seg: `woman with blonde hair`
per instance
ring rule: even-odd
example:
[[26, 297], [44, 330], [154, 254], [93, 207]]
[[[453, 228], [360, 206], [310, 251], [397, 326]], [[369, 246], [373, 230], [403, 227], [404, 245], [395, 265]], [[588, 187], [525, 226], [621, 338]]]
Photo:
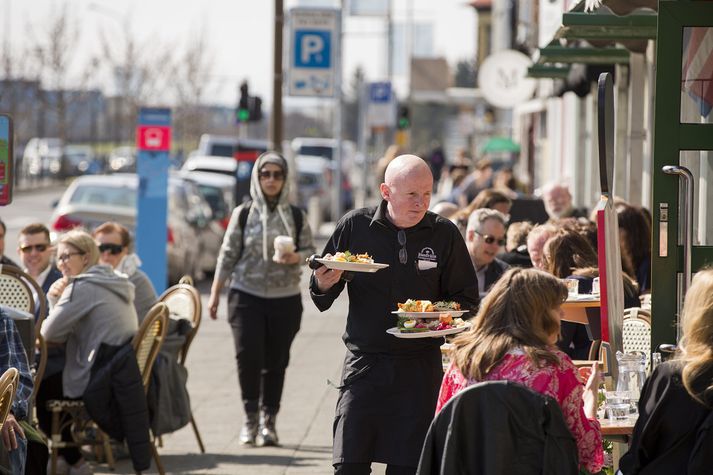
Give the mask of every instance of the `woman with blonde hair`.
[[620, 459], [620, 468], [623, 474], [668, 474], [672, 473], [691, 474], [710, 473], [713, 462], [713, 431], [711, 427], [713, 419], [713, 270], [710, 268], [697, 272], [686, 295], [681, 319], [683, 336], [679, 344], [679, 351], [675, 358], [658, 366], [644, 384], [639, 401], [639, 417], [635, 426], [631, 445], [628, 452]]
[[[62, 236], [57, 243], [57, 264], [64, 277], [53, 283], [47, 294], [50, 305], [50, 313], [42, 325], [41, 334], [49, 344], [65, 345], [66, 355], [63, 370], [45, 379], [38, 392], [36, 408], [40, 425], [46, 434], [50, 434], [52, 414], [46, 409], [46, 401], [56, 399], [77, 399], [82, 397], [89, 382], [93, 362], [101, 344], [120, 345], [127, 343], [138, 330], [138, 321], [134, 307], [134, 287], [127, 278], [114, 272], [110, 265], [99, 264], [99, 251], [92, 236], [82, 230], [72, 230]], [[57, 463], [57, 473], [91, 474], [91, 468], [84, 461], [79, 450], [72, 447], [58, 449], [60, 456]], [[66, 427], [62, 434], [62, 440], [72, 441], [70, 428]]]
[[556, 348], [555, 344], [559, 334], [562, 302], [567, 299], [567, 289], [558, 279], [544, 272], [533, 269], [512, 268], [506, 272], [483, 300], [472, 327], [454, 339], [451, 364], [444, 377], [438, 399], [437, 412], [454, 396], [472, 384], [484, 381], [506, 380], [519, 383], [537, 392], [554, 398], [560, 406], [566, 422], [577, 444], [580, 466], [595, 474], [602, 468], [603, 460], [600, 427], [596, 419], [597, 394], [600, 375], [597, 365], [593, 365], [588, 382], [583, 386], [576, 368], [568, 356]]

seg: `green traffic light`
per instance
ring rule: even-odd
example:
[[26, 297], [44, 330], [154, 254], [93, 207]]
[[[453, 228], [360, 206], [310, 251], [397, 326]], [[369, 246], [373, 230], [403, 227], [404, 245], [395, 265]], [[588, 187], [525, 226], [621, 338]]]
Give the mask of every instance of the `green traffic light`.
[[238, 120], [241, 122], [247, 122], [249, 119], [249, 110], [247, 109], [238, 109]]
[[398, 128], [401, 129], [405, 129], [409, 128], [410, 124], [409, 120], [405, 118], [399, 118], [398, 123]]

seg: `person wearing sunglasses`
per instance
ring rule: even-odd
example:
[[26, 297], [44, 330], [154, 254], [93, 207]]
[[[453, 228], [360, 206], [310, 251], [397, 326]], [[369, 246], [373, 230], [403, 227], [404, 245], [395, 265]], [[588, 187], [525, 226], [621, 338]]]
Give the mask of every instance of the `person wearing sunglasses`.
[[486, 208], [473, 210], [468, 220], [466, 231], [466, 242], [471, 259], [477, 275], [480, 295], [484, 296], [510, 266], [495, 256], [501, 252], [505, 244], [506, 228], [506, 217], [498, 210]]
[[134, 306], [140, 323], [142, 322], [148, 311], [159, 299], [150, 278], [140, 269], [141, 261], [136, 253], [129, 252], [132, 243], [130, 234], [127, 228], [117, 222], [105, 222], [96, 228], [92, 233], [99, 251], [99, 263], [111, 266], [114, 270], [127, 276], [135, 288]]
[[50, 234], [48, 229], [43, 223], [34, 223], [26, 226], [20, 231], [18, 238], [18, 252], [24, 271], [28, 274], [39, 284], [46, 295], [50, 287], [54, 282], [62, 277], [62, 273], [52, 262], [52, 258], [54, 251], [50, 241]]
[[428, 427], [432, 419], [443, 374], [440, 349], [444, 338], [399, 339], [385, 332], [396, 325], [396, 318], [391, 312], [408, 299], [457, 301], [464, 310], [476, 310], [479, 303], [477, 279], [462, 237], [457, 227], [447, 219], [428, 211], [434, 180], [429, 165], [416, 155], [402, 155], [389, 162], [380, 191], [383, 199], [377, 207], [353, 210], [341, 218], [322, 255], [339, 252], [368, 253], [376, 261], [390, 266], [375, 273], [355, 273], [348, 284], [342, 278], [342, 272], [321, 267], [315, 270], [310, 281], [310, 291], [314, 303], [322, 311], [327, 310], [346, 287], [349, 295], [349, 311], [344, 339], [347, 349], [334, 424], [333, 463], [336, 474], [369, 474], [372, 462], [385, 463], [389, 474], [414, 474]]
[[[64, 276], [50, 287], [48, 294], [51, 310], [40, 330], [48, 345], [65, 345], [66, 359], [62, 371], [45, 379], [38, 390], [36, 407], [39, 423], [46, 434], [50, 434], [52, 413], [46, 407], [47, 401], [57, 399], [74, 399], [82, 397], [89, 383], [93, 364], [97, 360], [103, 344], [117, 346], [126, 344], [138, 331], [138, 321], [133, 303], [134, 287], [127, 278], [115, 272], [110, 265], [99, 264], [99, 251], [91, 235], [82, 230], [72, 230], [60, 237], [57, 244], [57, 263]], [[93, 473], [76, 447], [59, 448], [58, 471], [74, 473]], [[71, 429], [67, 427], [62, 433], [62, 440], [72, 441]]]
[[[289, 360], [291, 345], [300, 327], [303, 307], [300, 291], [301, 267], [315, 251], [311, 233], [304, 211], [289, 204], [288, 162], [277, 152], [265, 152], [258, 157], [252, 171], [250, 187], [251, 201], [236, 207], [231, 216], [218, 257], [208, 305], [210, 318], [216, 319], [221, 290], [230, 279], [230, 290], [228, 296], [228, 318], [234, 338], [240, 388], [245, 416], [238, 440], [241, 445], [269, 446], [278, 444], [276, 417], [280, 408], [285, 375]], [[275, 244], [290, 238], [293, 245], [277, 254]]]

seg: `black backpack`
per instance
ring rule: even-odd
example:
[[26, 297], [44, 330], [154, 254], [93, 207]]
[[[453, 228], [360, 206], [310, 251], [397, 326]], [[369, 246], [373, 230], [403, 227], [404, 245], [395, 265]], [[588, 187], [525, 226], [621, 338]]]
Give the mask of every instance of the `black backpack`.
[[[240, 254], [238, 257], [238, 261], [242, 257], [244, 246], [244, 231], [250, 209], [252, 205], [252, 200], [249, 200], [244, 203], [242, 208], [240, 211], [238, 221], [241, 232], [241, 241]], [[294, 238], [295, 245], [296, 247], [295, 252], [299, 250], [299, 243], [303, 221], [303, 216], [302, 211], [298, 206], [290, 205], [294, 223], [295, 223], [296, 232]]]

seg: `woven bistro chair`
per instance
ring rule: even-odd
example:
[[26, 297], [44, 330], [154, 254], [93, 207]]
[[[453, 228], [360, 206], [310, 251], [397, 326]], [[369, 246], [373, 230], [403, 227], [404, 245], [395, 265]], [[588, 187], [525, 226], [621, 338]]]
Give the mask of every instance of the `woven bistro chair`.
[[0, 377], [0, 429], [4, 423], [11, 409], [14, 398], [19, 376], [19, 371], [15, 368], [8, 368]]
[[633, 307], [625, 310], [623, 319], [622, 330], [622, 346], [624, 353], [638, 351], [643, 352], [646, 356], [646, 370], [650, 367], [651, 349], [651, 313], [643, 308]]
[[[0, 265], [0, 304], [10, 308], [34, 315], [37, 310], [37, 320], [32, 323], [35, 342], [34, 351], [24, 348], [33, 374], [33, 392], [30, 401], [30, 408], [34, 407], [35, 398], [41, 384], [47, 360], [47, 348], [40, 332], [41, 325], [47, 314], [47, 302], [45, 294], [41, 287], [31, 276], [16, 267], [8, 265]], [[36, 308], [33, 290], [36, 295], [39, 309]]]
[[[138, 331], [132, 342], [139, 368], [141, 373], [144, 390], [147, 393], [153, 365], [162, 345], [166, 335], [168, 325], [169, 311], [167, 306], [162, 302], [158, 302], [149, 310]], [[152, 454], [158, 471], [160, 475], [165, 475], [164, 469], [155, 445], [155, 439], [152, 434], [151, 448]]]
[[[184, 319], [190, 322], [192, 328], [190, 332], [185, 335], [185, 341], [179, 353], [179, 364], [185, 367], [188, 351], [201, 323], [202, 313], [202, 308], [200, 295], [196, 288], [192, 285], [192, 279], [188, 276], [184, 276], [179, 283], [169, 288], [159, 297], [159, 301], [164, 303], [168, 306], [170, 318], [176, 320]], [[191, 409], [190, 422], [199, 446], [201, 453], [205, 453], [205, 448]], [[159, 436], [159, 447], [161, 441]]]

